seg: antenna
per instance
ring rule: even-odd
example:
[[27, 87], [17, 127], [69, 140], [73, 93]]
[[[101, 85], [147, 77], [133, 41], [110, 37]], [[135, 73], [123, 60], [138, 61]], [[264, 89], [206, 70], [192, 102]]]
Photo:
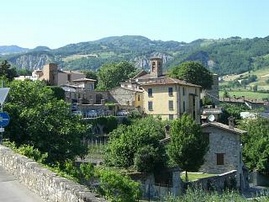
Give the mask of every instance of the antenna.
[[215, 116], [212, 114], [208, 116], [208, 120], [211, 122], [215, 121]]

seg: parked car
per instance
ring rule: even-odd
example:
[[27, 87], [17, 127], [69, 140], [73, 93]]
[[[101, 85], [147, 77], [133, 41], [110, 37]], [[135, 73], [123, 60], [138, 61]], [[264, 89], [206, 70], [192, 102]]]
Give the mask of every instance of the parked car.
[[86, 112], [86, 118], [94, 118], [98, 116], [98, 114], [96, 110], [90, 110]]
[[72, 114], [80, 116], [84, 116], [83, 115], [81, 111], [73, 111]]
[[117, 116], [126, 116], [130, 113], [126, 110], [120, 110], [117, 112]]
[[105, 116], [105, 113], [103, 109], [98, 109], [97, 112], [98, 116]]
[[71, 110], [74, 111], [78, 111], [78, 107], [77, 103], [72, 103], [71, 106]]

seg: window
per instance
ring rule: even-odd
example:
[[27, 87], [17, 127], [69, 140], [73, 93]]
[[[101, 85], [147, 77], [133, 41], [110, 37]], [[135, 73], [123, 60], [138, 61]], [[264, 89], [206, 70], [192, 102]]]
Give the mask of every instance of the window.
[[169, 120], [173, 120], [174, 117], [173, 114], [169, 114]]
[[151, 111], [153, 110], [153, 103], [154, 102], [150, 101], [148, 103], [148, 110]]
[[185, 100], [184, 102], [183, 100], [183, 113], [186, 112]]
[[150, 87], [148, 90], [148, 97], [152, 97], [152, 89]]
[[139, 94], [137, 100], [140, 101], [140, 96]]
[[173, 110], [173, 101], [171, 100], [170, 99], [168, 105], [169, 103], [169, 110]]
[[169, 96], [173, 96], [173, 89], [174, 88], [170, 87], [169, 86], [168, 91]]
[[185, 87], [183, 87], [183, 96], [185, 96]]
[[224, 153], [217, 153], [216, 155], [217, 161], [217, 165], [224, 165]]

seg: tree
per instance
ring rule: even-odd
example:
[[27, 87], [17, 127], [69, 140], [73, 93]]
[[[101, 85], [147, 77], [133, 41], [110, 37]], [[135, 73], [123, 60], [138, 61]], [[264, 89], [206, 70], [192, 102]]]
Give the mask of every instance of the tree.
[[1, 62], [0, 65], [0, 76], [6, 78], [10, 81], [14, 79], [14, 77], [18, 76], [17, 75], [16, 69], [11, 67], [11, 65], [7, 62], [9, 61], [5, 60]]
[[185, 114], [182, 117], [173, 121], [170, 128], [170, 134], [171, 140], [168, 146], [168, 153], [172, 160], [182, 169], [186, 171], [186, 180], [187, 178], [187, 171], [197, 171], [204, 162], [204, 155], [206, 154], [208, 147], [208, 143], [201, 132], [201, 128], [189, 115]]
[[[158, 119], [154, 118], [150, 116], [139, 120], [135, 120], [133, 124], [127, 126], [125, 125], [121, 125], [116, 129], [109, 134], [110, 138], [107, 148], [105, 160], [107, 165], [112, 166], [127, 168], [132, 166], [136, 166], [137, 170], [144, 172], [151, 172], [158, 171], [165, 163], [166, 159], [165, 155], [165, 151], [162, 144], [160, 144], [160, 139], [164, 138], [164, 131], [162, 122]], [[145, 148], [150, 149], [149, 155], [142, 155], [143, 151], [145, 151]], [[146, 160], [143, 165], [140, 163], [142, 159]]]
[[268, 174], [269, 170], [269, 121], [268, 119], [259, 117], [258, 119], [248, 120], [243, 120], [240, 122], [239, 127], [247, 131], [247, 135], [242, 135], [242, 139], [243, 149], [242, 148], [243, 161], [250, 170], [258, 170], [258, 171], [263, 173]]
[[212, 83], [213, 85], [213, 80], [212, 73], [205, 68], [204, 66], [197, 62], [190, 61], [182, 63], [178, 66], [176, 66], [171, 69], [169, 74], [171, 77], [181, 79], [187, 81], [187, 82], [202, 86], [203, 89], [211, 89]]
[[24, 68], [20, 69], [15, 70], [17, 71], [18, 75], [23, 76], [31, 76], [32, 75], [32, 71], [28, 69]]
[[240, 112], [244, 111], [249, 110], [247, 106], [244, 104], [230, 104], [224, 103], [226, 104], [221, 104], [222, 110], [222, 112], [221, 116], [219, 120], [219, 122], [226, 124], [228, 124], [228, 118], [232, 116], [233, 117], [234, 117], [236, 121], [241, 119], [240, 114]]
[[116, 63], [108, 64], [103, 65], [98, 71], [97, 73], [98, 81], [97, 88], [100, 90], [108, 90], [113, 88], [117, 86], [119, 86], [120, 82], [122, 82], [133, 76], [136, 71], [136, 69], [133, 65], [129, 63], [124, 61], [117, 64]]
[[33, 146], [43, 153], [48, 153], [47, 163], [53, 164], [57, 163], [61, 163], [68, 159], [72, 160], [77, 156], [82, 156], [86, 154], [87, 150], [87, 146], [81, 143], [82, 138], [86, 136], [88, 126], [83, 123], [77, 116], [72, 115], [68, 105], [64, 100], [59, 100], [54, 96], [54, 92], [41, 81], [13, 81], [10, 86], [8, 101], [5, 106], [5, 110], [9, 113], [11, 118], [10, 123], [5, 133], [6, 137], [15, 142], [16, 146], [24, 145], [24, 144]]

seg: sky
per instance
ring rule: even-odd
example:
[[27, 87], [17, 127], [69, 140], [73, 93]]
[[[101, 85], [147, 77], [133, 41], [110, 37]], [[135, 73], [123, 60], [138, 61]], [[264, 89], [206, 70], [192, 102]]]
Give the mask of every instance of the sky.
[[26, 48], [34, 48], [37, 46], [47, 46], [53, 49], [74, 43], [84, 42], [97, 40], [105, 37], [129, 35], [140, 35], [153, 40], [189, 42], [199, 39], [214, 39], [227, 38], [235, 36], [246, 38], [265, 37], [269, 35], [269, 0], [9, 0], [1, 2], [0, 21], [0, 46], [9, 45], [16, 45]]

